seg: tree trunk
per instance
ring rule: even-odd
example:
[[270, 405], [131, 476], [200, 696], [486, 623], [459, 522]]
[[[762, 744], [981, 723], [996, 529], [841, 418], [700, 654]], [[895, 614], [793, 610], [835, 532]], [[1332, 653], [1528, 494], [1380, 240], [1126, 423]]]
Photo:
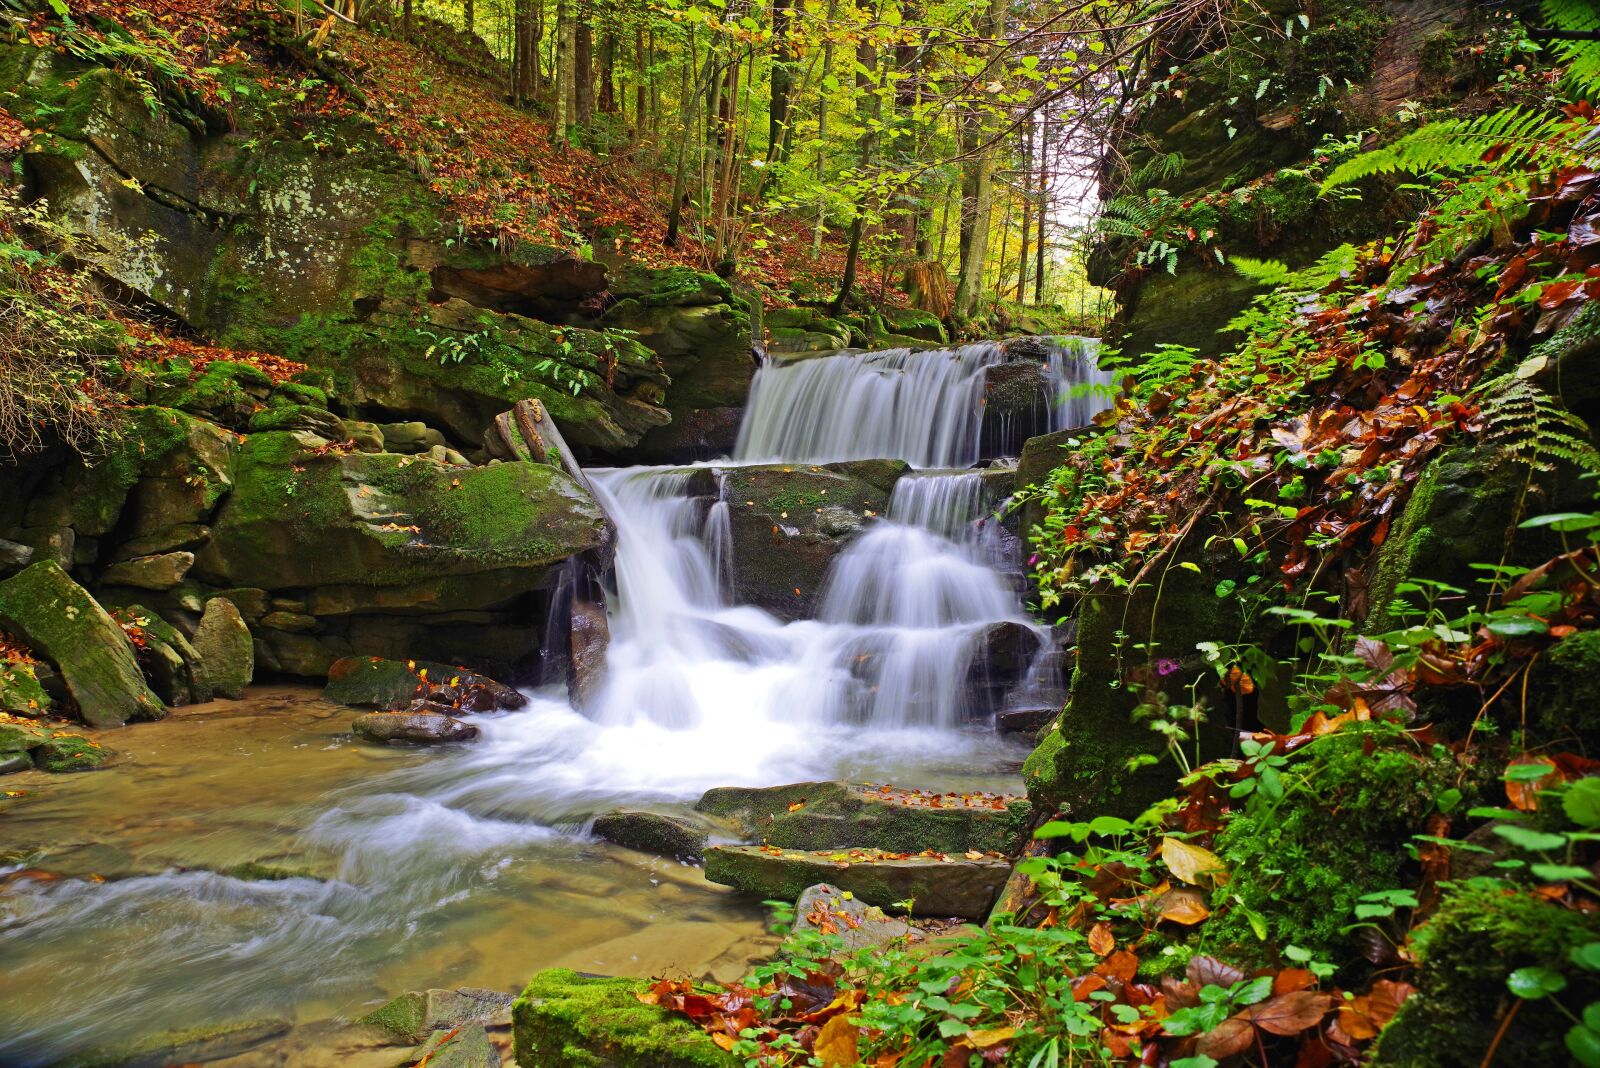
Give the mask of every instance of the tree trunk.
[[[701, 96], [699, 84], [694, 85], [691, 92], [691, 73], [694, 60], [694, 32], [692, 26], [680, 77], [681, 122], [668, 226], [664, 241], [666, 247], [677, 247], [682, 213], [686, 196], [688, 149], [690, 133], [696, 126], [695, 111]], [[700, 79], [702, 83], [708, 80], [712, 69], [713, 57], [708, 53], [705, 69]]]
[[770, 84], [769, 129], [766, 159], [769, 164], [777, 159], [787, 125], [793, 81], [793, 66], [795, 59], [790, 40], [792, 13], [792, 0], [772, 0], [772, 39]]
[[634, 125], [638, 134], [642, 136], [647, 128], [647, 83], [653, 83], [654, 77], [651, 64], [647, 63], [646, 56], [644, 30], [642, 25], [635, 28], [635, 64], [636, 68], [634, 100]]
[[1046, 136], [1047, 125], [1041, 124], [1038, 152], [1039, 161], [1037, 219], [1037, 233], [1035, 245], [1035, 305], [1043, 305], [1045, 292], [1046, 246], [1046, 224], [1050, 200], [1047, 176]]
[[1031, 122], [1024, 126], [1022, 133], [1022, 161], [1021, 184], [1022, 220], [1019, 232], [1020, 244], [1018, 279], [1016, 293], [1017, 303], [1026, 303], [1026, 292], [1030, 267], [1029, 244], [1032, 233], [1032, 126]]
[[573, 54], [574, 78], [574, 116], [580, 133], [586, 133], [591, 127], [595, 106], [593, 50], [593, 31], [588, 17], [576, 19]]
[[464, 0], [463, 11], [465, 31], [469, 34], [475, 34], [475, 0]]
[[618, 109], [614, 83], [617, 46], [615, 35], [612, 31], [608, 30], [602, 35], [598, 108], [602, 114], [616, 114]]
[[[877, 48], [864, 36], [857, 46], [858, 70], [856, 84], [858, 97], [865, 88], [866, 98], [862, 105], [863, 129], [860, 145], [863, 180], [872, 162], [877, 139], [877, 122], [881, 115], [881, 98], [878, 91], [885, 73], [879, 70]], [[851, 226], [847, 254], [839, 291], [831, 306], [831, 313], [836, 316], [844, 311], [855, 283], [868, 204], [869, 193], [862, 191]], [[875, 8], [869, 6], [865, 9], [870, 16], [875, 14]]]
[[573, 30], [570, 6], [570, 0], [557, 0], [556, 13], [554, 95], [552, 139], [558, 141], [569, 141], [570, 126], [572, 121], [573, 67]]
[[[984, 112], [973, 106], [964, 114], [960, 139], [966, 173], [963, 188], [961, 259], [955, 301], [955, 311], [958, 316], [970, 316], [976, 308], [982, 289], [991, 211], [993, 159], [992, 148], [980, 148], [986, 139], [989, 123]], [[986, 38], [986, 67], [973, 81], [972, 91], [980, 92], [1002, 50], [1000, 39], [1005, 30], [1006, 0], [992, 0], [985, 16], [981, 36]]]

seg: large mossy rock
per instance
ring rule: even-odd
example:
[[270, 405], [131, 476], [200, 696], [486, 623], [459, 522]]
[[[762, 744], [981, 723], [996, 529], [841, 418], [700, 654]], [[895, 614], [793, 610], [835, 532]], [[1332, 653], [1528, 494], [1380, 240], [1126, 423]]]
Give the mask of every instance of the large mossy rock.
[[[1420, 962], [1414, 980], [1418, 992], [1406, 1000], [1392, 1022], [1380, 1033], [1370, 1063], [1377, 1068], [1475, 1068], [1482, 1063], [1515, 1000], [1507, 991], [1506, 979], [1516, 968], [1557, 965], [1570, 984], [1558, 995], [1565, 1006], [1580, 1007], [1600, 999], [1600, 986], [1593, 974], [1567, 964], [1569, 949], [1600, 939], [1600, 919], [1561, 907], [1532, 893], [1486, 888], [1459, 888], [1449, 893], [1439, 908], [1415, 934], [1414, 945]], [[1495, 1062], [1510, 1065], [1561, 1065], [1574, 1063], [1562, 1040], [1572, 1021], [1545, 998], [1523, 1001], [1501, 1037]]]
[[94, 727], [118, 727], [131, 720], [157, 719], [165, 714], [165, 706], [143, 681], [129, 639], [115, 620], [53, 561], [41, 561], [0, 584], [0, 628], [23, 640], [29, 647], [55, 665], [83, 720]]
[[984, 920], [1011, 872], [1011, 862], [1001, 857], [972, 858], [940, 856], [914, 856], [869, 849], [797, 851], [768, 846], [712, 846], [705, 853], [705, 879], [723, 884], [763, 899], [795, 899], [810, 886], [826, 882], [880, 908], [907, 908], [915, 915]]
[[215, 694], [230, 699], [239, 699], [254, 678], [254, 644], [250, 630], [233, 601], [224, 597], [216, 597], [206, 602], [192, 642]]
[[30, 718], [41, 718], [49, 714], [53, 703], [52, 699], [40, 682], [35, 664], [0, 660], [0, 712]]
[[512, 996], [496, 991], [478, 988], [436, 989], [406, 992], [356, 1021], [360, 1025], [379, 1028], [397, 1040], [411, 1044], [422, 1043], [432, 1032], [500, 1020], [509, 1010], [513, 1001]]
[[235, 489], [216, 518], [213, 540], [200, 554], [195, 571], [214, 585], [277, 589], [319, 587], [325, 590], [316, 615], [379, 609], [444, 611], [493, 607], [541, 585], [552, 566], [601, 544], [606, 520], [591, 498], [564, 473], [545, 464], [509, 463], [466, 469], [448, 467], [427, 459], [378, 454], [324, 454], [316, 437], [282, 432], [250, 436], [240, 455]]
[[1006, 854], [1019, 850], [1028, 830], [1030, 807], [1025, 799], [995, 795], [936, 794], [839, 782], [810, 782], [767, 788], [728, 787], [709, 790], [695, 806], [698, 812], [728, 820], [744, 828], [751, 838], [779, 847], [811, 850], [838, 847], [874, 847], [891, 852], [920, 853], [926, 850], [959, 854], [972, 850]]
[[568, 969], [551, 969], [536, 974], [513, 1005], [514, 1053], [519, 1068], [737, 1068], [741, 1061], [717, 1046], [710, 1036], [688, 1020], [637, 1000], [649, 984], [638, 980], [582, 976]]
[[782, 465], [727, 468], [722, 473], [722, 496], [729, 506], [733, 553], [733, 585], [736, 601], [760, 606], [788, 620], [812, 616], [834, 558], [864, 525], [886, 512], [894, 482], [910, 468], [902, 461], [883, 460], [814, 465]]

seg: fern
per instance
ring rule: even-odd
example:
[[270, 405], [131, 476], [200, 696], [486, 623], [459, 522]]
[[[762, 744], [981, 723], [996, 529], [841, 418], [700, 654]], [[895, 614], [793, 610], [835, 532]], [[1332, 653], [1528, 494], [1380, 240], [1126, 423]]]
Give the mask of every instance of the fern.
[[[1564, 83], [1567, 91], [1576, 98], [1600, 102], [1600, 41], [1559, 41], [1551, 44], [1550, 51], [1565, 68]], [[1591, 0], [1541, 0], [1540, 11], [1545, 26], [1551, 30], [1585, 33], [1600, 33], [1600, 13]]]
[[1322, 182], [1321, 193], [1374, 175], [1400, 173], [1417, 174], [1476, 172], [1490, 167], [1502, 173], [1513, 171], [1539, 172], [1582, 163], [1589, 154], [1579, 141], [1590, 128], [1587, 123], [1560, 115], [1551, 116], [1531, 109], [1514, 107], [1471, 118], [1457, 118], [1431, 123], [1395, 141], [1344, 161]]
[[1480, 386], [1477, 392], [1484, 422], [1484, 439], [1498, 446], [1508, 455], [1537, 471], [1550, 472], [1560, 462], [1567, 462], [1586, 472], [1600, 473], [1600, 453], [1593, 443], [1586, 422], [1562, 406], [1559, 401], [1532, 381], [1513, 372], [1496, 378]]

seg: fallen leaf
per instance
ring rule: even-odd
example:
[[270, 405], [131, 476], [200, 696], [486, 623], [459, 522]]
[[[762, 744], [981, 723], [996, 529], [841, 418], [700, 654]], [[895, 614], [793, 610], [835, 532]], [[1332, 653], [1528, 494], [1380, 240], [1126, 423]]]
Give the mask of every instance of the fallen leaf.
[[827, 1020], [818, 1033], [813, 1049], [814, 1056], [824, 1068], [831, 1068], [856, 1065], [860, 1063], [858, 1047], [859, 1028], [854, 1017], [839, 1015]]
[[1196, 884], [1201, 881], [1201, 876], [1209, 876], [1213, 879], [1226, 871], [1223, 861], [1211, 851], [1176, 838], [1164, 837], [1161, 844], [1161, 857], [1173, 874], [1185, 882]]

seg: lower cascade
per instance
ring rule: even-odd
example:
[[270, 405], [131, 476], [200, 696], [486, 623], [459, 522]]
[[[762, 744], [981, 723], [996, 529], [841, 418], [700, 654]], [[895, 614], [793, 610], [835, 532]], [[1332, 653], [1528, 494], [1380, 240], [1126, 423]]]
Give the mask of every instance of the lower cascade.
[[[134, 1029], [245, 1015], [317, 1020], [373, 993], [373, 975], [456, 969], [480, 984], [516, 985], [532, 967], [611, 960], [615, 969], [641, 969], [633, 937], [642, 926], [682, 924], [696, 941], [727, 928], [760, 931], [753, 906], [708, 921], [694, 870], [597, 859], [583, 831], [594, 814], [622, 805], [686, 803], [714, 786], [765, 786], [831, 778], [963, 790], [1011, 787], [1027, 745], [994, 732], [991, 717], [1005, 705], [1052, 700], [1058, 680], [1049, 629], [1030, 619], [1019, 596], [1021, 544], [998, 523], [990, 472], [974, 469], [986, 431], [985, 374], [1001, 360], [995, 345], [951, 351], [847, 354], [761, 369], [735, 459], [687, 467], [594, 468], [584, 473], [616, 528], [616, 553], [605, 596], [610, 639], [602, 674], [577, 702], [555, 685], [531, 691], [528, 710], [477, 717], [483, 737], [474, 745], [430, 754], [248, 740], [261, 755], [254, 810], [209, 830], [217, 866], [197, 871], [158, 840], [106, 847], [108, 867], [137, 861], [149, 873], [105, 882], [19, 882], [0, 917], [11, 989], [0, 1023], [0, 1064], [46, 1064]], [[903, 459], [913, 466], [894, 483], [886, 515], [855, 514], [860, 526], [833, 560], [810, 617], [786, 620], [736, 598], [730, 517], [742, 502], [723, 499], [726, 473], [755, 462], [812, 463], [841, 458]], [[1076, 342], [1033, 365], [1048, 372], [1051, 426], [1085, 418], [1098, 404], [1076, 388], [1100, 381], [1088, 343]], [[221, 781], [242, 744], [217, 724], [216, 752], [183, 753]], [[288, 873], [266, 882], [228, 867], [262, 846]], [[164, 803], [183, 812], [189, 785], [171, 774]], [[114, 825], [126, 800], [108, 797], [89, 816]], [[64, 1004], [49, 991], [93, 985], [97, 998]], [[439, 960], [417, 961], [423, 947], [450, 946]], [[37, 820], [68, 818], [41, 805]]]

